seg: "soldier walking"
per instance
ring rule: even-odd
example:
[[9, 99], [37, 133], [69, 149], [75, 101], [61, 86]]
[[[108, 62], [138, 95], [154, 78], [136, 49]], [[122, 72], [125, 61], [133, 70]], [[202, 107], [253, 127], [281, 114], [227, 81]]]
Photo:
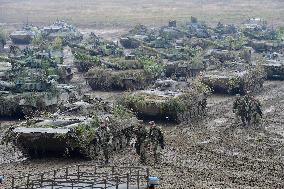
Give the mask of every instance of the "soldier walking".
[[244, 97], [240, 97], [238, 94], [233, 106], [233, 110], [236, 115], [237, 118], [240, 117], [242, 122], [242, 125], [245, 126], [250, 126], [252, 121], [254, 125], [255, 124], [258, 124], [260, 119], [262, 116], [261, 105], [259, 101], [253, 97], [249, 91], [248, 91], [246, 95]]
[[147, 131], [143, 124], [143, 120], [139, 120], [139, 123], [135, 131], [136, 139], [135, 147], [136, 151], [136, 152], [140, 157], [140, 159], [141, 163], [145, 163], [146, 159], [146, 153], [145, 148], [147, 148], [147, 144], [149, 144], [144, 140], [146, 140], [148, 133], [147, 135]]
[[250, 103], [251, 107], [252, 116], [251, 120], [252, 118], [252, 122], [254, 125], [258, 125], [259, 124], [263, 114], [262, 115], [261, 105], [260, 101], [253, 97], [251, 100], [251, 105]]
[[98, 143], [103, 151], [103, 153], [105, 160], [105, 164], [108, 164], [109, 162], [109, 144], [111, 137], [110, 129], [109, 128], [107, 124], [107, 120], [106, 119], [101, 121], [100, 126], [97, 130], [96, 132], [96, 136]]
[[236, 99], [233, 104], [233, 111], [235, 114], [235, 116], [238, 123], [239, 119], [240, 117], [243, 126], [247, 125], [246, 124], [246, 116], [245, 105], [243, 100], [239, 94], [237, 94], [236, 97]]
[[150, 128], [149, 137], [151, 142], [151, 146], [154, 154], [155, 163], [158, 163], [158, 160], [160, 155], [160, 151], [159, 146], [162, 149], [164, 149], [164, 136], [160, 128], [156, 127], [156, 125], [154, 121], [150, 121], [149, 124], [150, 124]]

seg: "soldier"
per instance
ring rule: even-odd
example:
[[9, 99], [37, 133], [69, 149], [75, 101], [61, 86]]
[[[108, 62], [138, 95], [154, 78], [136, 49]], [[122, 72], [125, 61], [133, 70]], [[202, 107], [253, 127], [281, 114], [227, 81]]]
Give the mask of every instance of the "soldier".
[[140, 160], [142, 164], [145, 164], [146, 163], [147, 155], [148, 154], [150, 150], [151, 144], [150, 138], [146, 135], [145, 139], [141, 142], [140, 147], [139, 154], [140, 152]]
[[149, 123], [150, 125], [150, 129], [149, 136], [151, 143], [152, 149], [154, 153], [154, 158], [156, 163], [158, 163], [159, 150], [159, 146], [162, 148], [160, 149], [164, 149], [164, 138], [163, 134], [160, 129], [161, 128], [156, 127], [156, 125], [154, 121], [150, 121]]
[[250, 91], [247, 91], [243, 101], [244, 105], [245, 118], [246, 120], [247, 126], [250, 126], [251, 125], [251, 121], [253, 113], [254, 109], [253, 111], [253, 105], [252, 107], [253, 101], [253, 97]]
[[145, 153], [140, 151], [143, 151], [146, 144], [144, 143], [147, 136], [147, 131], [143, 124], [143, 120], [139, 120], [139, 123], [136, 130], [135, 129], [136, 141], [135, 146], [136, 152], [140, 157], [140, 161], [143, 163], [145, 163], [146, 157], [145, 158]]
[[242, 98], [241, 98], [239, 94], [237, 94], [236, 97], [236, 99], [233, 104], [233, 111], [235, 114], [237, 122], [239, 119], [240, 116], [243, 125], [245, 126], [246, 124], [246, 115], [244, 107], [244, 102]]
[[253, 123], [254, 124], [256, 125], [260, 123], [260, 119], [262, 118], [262, 114], [261, 105], [260, 101], [253, 97], [252, 98], [250, 103], [251, 109], [251, 114], [252, 118], [251, 119]]
[[111, 135], [110, 130], [107, 124], [107, 119], [103, 120], [102, 120], [99, 128], [97, 129], [96, 134], [97, 141], [103, 151], [104, 156], [105, 160], [105, 164], [108, 164], [109, 162], [109, 143], [111, 139]]
[[130, 128], [125, 129], [123, 133], [125, 135], [126, 139], [126, 145], [129, 146], [130, 144], [131, 139], [133, 135], [133, 131], [134, 127], [130, 127]]

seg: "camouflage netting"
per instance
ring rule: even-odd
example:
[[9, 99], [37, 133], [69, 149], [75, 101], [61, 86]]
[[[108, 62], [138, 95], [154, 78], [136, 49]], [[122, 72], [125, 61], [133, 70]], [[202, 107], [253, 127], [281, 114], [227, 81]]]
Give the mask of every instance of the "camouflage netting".
[[170, 77], [174, 76], [179, 77], [194, 77], [198, 75], [201, 71], [205, 69], [204, 64], [202, 63], [197, 63], [189, 61], [178, 61], [174, 62], [166, 62], [165, 65], [165, 73], [166, 77]]
[[135, 59], [127, 59], [127, 57], [118, 57], [116, 58], [105, 58], [102, 62], [106, 67], [115, 69], [116, 70], [121, 70], [138, 69], [142, 69], [144, 68], [144, 64], [140, 61]]
[[284, 63], [282, 62], [269, 62], [268, 64], [264, 64], [264, 69], [266, 73], [268, 79], [282, 79], [283, 81], [284, 77]]
[[74, 63], [76, 66], [79, 72], [86, 72], [90, 69], [96, 66], [98, 66], [102, 63], [100, 63], [100, 59], [98, 57], [94, 56], [87, 55], [79, 52], [75, 52], [74, 55]]
[[0, 117], [8, 117], [17, 116], [22, 116], [22, 111], [19, 111], [20, 108], [18, 102], [17, 104], [17, 100], [12, 97], [6, 97], [0, 96]]
[[18, 94], [9, 94], [1, 95], [0, 98], [0, 117], [15, 117], [20, 116], [29, 115], [36, 111], [49, 110], [53, 110], [57, 105], [58, 99], [57, 94], [53, 93], [45, 92], [40, 93], [40, 92], [35, 93], [25, 92], [26, 93]]
[[235, 70], [212, 71], [206, 72], [203, 76], [202, 81], [211, 88], [214, 93], [218, 93], [239, 94], [244, 94], [247, 92], [245, 91], [257, 92], [261, 90], [262, 89], [265, 77], [265, 74], [263, 70], [259, 68], [249, 68], [251, 69], [241, 71]]
[[147, 119], [148, 117], [152, 119], [170, 120], [176, 122], [190, 122], [196, 118], [204, 115], [206, 111], [207, 98], [208, 87], [200, 83], [198, 90], [193, 88], [188, 90], [178, 92], [164, 91], [155, 90], [141, 91], [136, 92], [132, 93], [126, 93], [119, 101], [120, 104], [132, 110], [142, 117]]
[[131, 112], [121, 106], [114, 106], [109, 113], [100, 114], [99, 112], [94, 112], [90, 119], [58, 118], [57, 119], [51, 118], [46, 118], [40, 121], [38, 120], [29, 120], [19, 125], [18, 129], [11, 128], [6, 132], [2, 142], [7, 143], [11, 142], [23, 151], [27, 155], [31, 157], [62, 156], [62, 155], [89, 158], [96, 158], [99, 154], [101, 150], [101, 146], [96, 137], [96, 133], [102, 119], [108, 118], [108, 125], [111, 135], [111, 139], [108, 148], [110, 152], [118, 150], [125, 147], [129, 138], [132, 134], [133, 128], [138, 122], [138, 121]]
[[98, 68], [93, 68], [86, 74], [86, 78], [89, 84], [93, 90], [120, 90], [137, 89], [141, 89], [147, 86], [151, 81], [151, 76], [147, 74], [144, 70], [139, 69], [135, 70], [118, 70], [116, 71], [108, 69]]

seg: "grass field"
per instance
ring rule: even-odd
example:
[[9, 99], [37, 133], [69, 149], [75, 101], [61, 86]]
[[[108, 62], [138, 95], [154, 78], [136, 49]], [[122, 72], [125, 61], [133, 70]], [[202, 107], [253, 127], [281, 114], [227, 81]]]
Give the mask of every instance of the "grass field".
[[239, 23], [245, 19], [251, 17], [263, 17], [273, 24], [284, 24], [284, 0], [138, 0], [50, 0], [0, 0], [0, 22], [8, 23], [21, 24], [28, 22], [36, 24], [44, 24], [49, 23], [58, 18], [69, 20], [81, 27], [104, 26], [127, 26], [139, 23], [154, 25], [164, 23], [171, 19], [175, 19], [183, 21], [188, 20], [190, 16], [195, 16], [208, 22], [214, 23], [221, 21], [228, 23]]

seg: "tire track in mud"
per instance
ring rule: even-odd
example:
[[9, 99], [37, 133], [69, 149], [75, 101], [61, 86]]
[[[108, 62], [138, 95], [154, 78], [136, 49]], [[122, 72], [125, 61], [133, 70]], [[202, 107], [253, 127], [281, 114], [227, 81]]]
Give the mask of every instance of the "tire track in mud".
[[[234, 97], [224, 96], [213, 96], [208, 99], [208, 113], [204, 120], [188, 125], [172, 125], [162, 126], [166, 142], [166, 147], [162, 154], [160, 165], [149, 164], [152, 174], [163, 178], [161, 188], [165, 189], [182, 188], [284, 188], [284, 146], [284, 138], [278, 133], [270, 130], [275, 127], [278, 128], [282, 126], [280, 116], [284, 108], [281, 102], [284, 98], [283, 94], [284, 90], [282, 86], [283, 82], [267, 82], [263, 91], [257, 96], [262, 102], [265, 114], [264, 127], [256, 128], [243, 128], [234, 123], [234, 116], [231, 109]], [[73, 164], [82, 163], [82, 161], [59, 159], [50, 159], [48, 160], [30, 160], [23, 162], [0, 165], [0, 169], [5, 174], [9, 176], [30, 171], [37, 172]], [[115, 165], [127, 165], [140, 166], [139, 158], [135, 153], [134, 148], [129, 148], [110, 158], [110, 162]], [[90, 165], [94, 162], [83, 162]]]
[[[213, 103], [208, 109], [208, 115], [206, 119], [200, 123], [193, 126], [198, 128], [186, 128], [190, 131], [186, 136], [182, 129], [169, 130], [165, 129], [165, 133], [167, 136], [168, 145], [171, 145], [171, 150], [175, 149], [176, 154], [174, 156], [173, 161], [168, 160], [162, 163], [162, 166], [170, 167], [171, 174], [175, 173], [182, 172], [184, 176], [178, 175], [182, 182], [174, 184], [181, 188], [185, 187], [196, 188], [202, 187], [209, 188], [213, 187], [246, 188], [283, 188], [284, 184], [283, 180], [284, 176], [283, 172], [284, 168], [283, 160], [284, 154], [283, 143], [283, 137], [276, 133], [272, 133], [262, 128], [243, 128], [234, 124], [234, 117], [231, 108], [234, 97], [224, 97], [227, 99], [217, 103]], [[278, 102], [284, 99], [283, 95], [274, 95], [272, 94], [283, 93], [282, 83], [278, 83], [269, 82], [263, 92], [256, 96], [262, 100], [264, 109], [269, 108], [271, 104], [279, 104]], [[165, 184], [163, 188], [170, 188], [171, 184]], [[163, 180], [167, 183], [172, 183], [168, 180]], [[165, 159], [172, 159], [166, 156]], [[267, 119], [268, 115], [264, 117]], [[283, 107], [279, 108], [283, 110]]]

